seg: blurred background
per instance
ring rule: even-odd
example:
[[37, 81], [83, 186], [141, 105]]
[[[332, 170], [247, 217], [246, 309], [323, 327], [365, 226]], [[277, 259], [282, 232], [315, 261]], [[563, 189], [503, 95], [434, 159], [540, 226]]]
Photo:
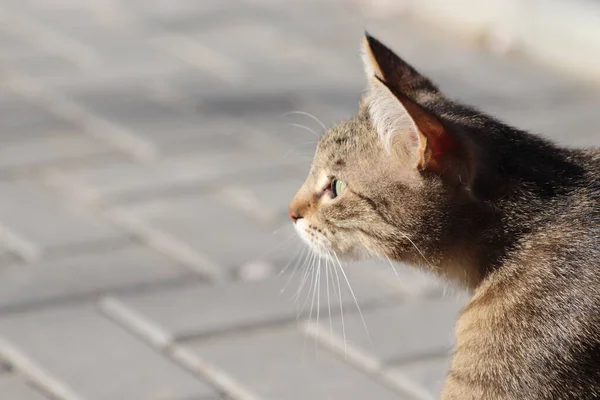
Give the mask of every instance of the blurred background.
[[365, 262], [347, 265], [337, 274], [327, 273], [297, 240], [286, 215], [287, 205], [306, 175], [317, 138], [324, 128], [354, 114], [365, 83], [358, 51], [365, 28], [430, 77], [450, 95], [512, 123], [571, 146], [600, 145], [599, 3], [595, 1], [421, 0], [0, 0], [0, 400], [189, 400], [436, 399], [447, 367], [453, 340], [453, 323], [467, 296], [405, 266]]

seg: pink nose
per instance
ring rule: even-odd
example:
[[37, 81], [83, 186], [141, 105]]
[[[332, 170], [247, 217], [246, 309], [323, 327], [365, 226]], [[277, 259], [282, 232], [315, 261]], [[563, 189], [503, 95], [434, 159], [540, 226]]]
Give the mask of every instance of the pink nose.
[[289, 209], [288, 207], [288, 214], [294, 223], [299, 219], [302, 218], [299, 214], [297, 210], [290, 207]]

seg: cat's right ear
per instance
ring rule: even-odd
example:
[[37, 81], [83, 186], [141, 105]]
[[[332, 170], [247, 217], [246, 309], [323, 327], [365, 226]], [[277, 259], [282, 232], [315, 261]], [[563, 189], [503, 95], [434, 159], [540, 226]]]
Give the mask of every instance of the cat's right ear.
[[439, 90], [429, 79], [422, 75], [415, 69], [391, 50], [366, 32], [363, 40], [362, 55], [365, 72], [368, 79], [376, 77], [406, 96], [414, 100], [418, 101], [420, 96], [426, 96], [439, 95]]
[[383, 145], [389, 152], [400, 153], [402, 158], [410, 165], [420, 170], [442, 175], [451, 180], [462, 182], [470, 181], [471, 163], [463, 143], [455, 135], [451, 134], [437, 117], [376, 76], [369, 79], [369, 86], [364, 101], [369, 113], [370, 119]]

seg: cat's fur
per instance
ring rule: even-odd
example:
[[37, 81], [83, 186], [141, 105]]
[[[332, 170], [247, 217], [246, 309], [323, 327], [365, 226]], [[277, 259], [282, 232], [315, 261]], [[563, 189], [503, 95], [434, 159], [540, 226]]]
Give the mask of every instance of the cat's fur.
[[[456, 352], [441, 395], [444, 400], [527, 399], [600, 399], [600, 150], [568, 149], [504, 124], [491, 117], [444, 97], [435, 85], [375, 39], [366, 34], [363, 53], [369, 86], [355, 117], [328, 130], [320, 139], [308, 177], [289, 207], [298, 233], [320, 254], [354, 258], [373, 255], [410, 263], [461, 283], [473, 292], [472, 299], [462, 312], [456, 326]], [[329, 186], [332, 179], [342, 180], [348, 187], [335, 199]]]

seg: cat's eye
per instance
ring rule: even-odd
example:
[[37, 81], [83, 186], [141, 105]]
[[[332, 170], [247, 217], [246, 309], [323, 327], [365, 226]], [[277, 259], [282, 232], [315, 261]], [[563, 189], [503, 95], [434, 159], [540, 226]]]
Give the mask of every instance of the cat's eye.
[[334, 198], [341, 194], [347, 185], [342, 181], [335, 179], [333, 179], [331, 183], [330, 189], [332, 193], [332, 197]]

